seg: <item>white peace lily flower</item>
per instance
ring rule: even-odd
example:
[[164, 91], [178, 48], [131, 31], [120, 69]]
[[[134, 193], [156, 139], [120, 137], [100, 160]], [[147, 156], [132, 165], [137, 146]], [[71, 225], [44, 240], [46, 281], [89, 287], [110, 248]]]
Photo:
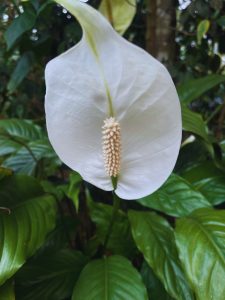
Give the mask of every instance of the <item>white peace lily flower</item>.
[[[115, 188], [115, 194], [124, 199], [137, 199], [145, 196], [153, 192], [161, 186], [171, 173], [177, 158], [181, 140], [181, 116], [179, 100], [172, 79], [164, 66], [143, 50], [130, 43], [118, 35], [104, 17], [97, 11], [88, 5], [77, 0], [56, 0], [61, 4], [77, 18], [83, 28], [83, 37], [79, 44], [52, 60], [46, 67], [46, 83], [47, 89], [45, 106], [46, 110], [47, 128], [50, 140], [55, 150], [63, 162], [73, 169], [80, 173], [84, 180], [106, 191], [111, 191]], [[110, 176], [117, 176], [117, 183], [115, 187]]]

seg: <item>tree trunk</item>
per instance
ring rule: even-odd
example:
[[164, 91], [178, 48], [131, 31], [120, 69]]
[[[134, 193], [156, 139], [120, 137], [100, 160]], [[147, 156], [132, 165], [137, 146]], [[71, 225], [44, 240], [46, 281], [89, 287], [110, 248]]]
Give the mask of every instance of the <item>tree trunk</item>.
[[170, 64], [174, 60], [175, 52], [175, 37], [176, 15], [176, 0], [147, 0], [147, 14], [146, 45], [146, 50], [152, 55], [159, 60], [166, 64]]

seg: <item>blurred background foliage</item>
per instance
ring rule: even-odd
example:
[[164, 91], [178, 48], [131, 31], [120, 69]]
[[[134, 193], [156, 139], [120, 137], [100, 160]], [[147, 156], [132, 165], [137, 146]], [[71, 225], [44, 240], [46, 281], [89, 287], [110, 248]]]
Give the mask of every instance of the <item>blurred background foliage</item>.
[[[45, 127], [44, 100], [45, 91], [44, 70], [48, 61], [73, 46], [80, 40], [82, 33], [79, 24], [65, 9], [49, 0], [13, 1], [2, 0], [0, 4], [0, 218], [0, 299], [26, 299], [60, 300], [67, 299], [85, 300], [100, 299], [103, 284], [104, 264], [108, 264], [110, 271], [115, 275], [116, 287], [109, 281], [109, 300], [118, 289], [124, 295], [140, 295], [129, 299], [146, 299], [146, 289], [150, 299], [200, 299], [224, 300], [225, 290], [223, 282], [225, 275], [225, 178], [225, 1], [221, 0], [179, 0], [111, 0], [111, 14], [107, 8], [107, 0], [93, 0], [88, 3], [100, 10], [126, 39], [143, 48], [167, 66], [177, 87], [182, 107], [183, 129], [183, 138], [179, 157], [174, 172], [163, 186], [152, 195], [137, 201], [123, 201], [109, 236], [108, 229], [113, 212], [111, 195], [83, 182], [80, 176], [63, 165], [54, 152], [48, 140]], [[137, 269], [142, 277], [142, 283], [138, 276]], [[97, 263], [91, 261], [98, 258]]]

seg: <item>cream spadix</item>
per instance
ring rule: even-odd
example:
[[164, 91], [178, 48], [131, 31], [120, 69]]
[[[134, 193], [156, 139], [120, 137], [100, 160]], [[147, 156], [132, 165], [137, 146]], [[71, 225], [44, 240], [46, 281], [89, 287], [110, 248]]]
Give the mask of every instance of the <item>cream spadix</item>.
[[145, 196], [153, 192], [161, 186], [171, 173], [177, 158], [181, 140], [181, 116], [179, 100], [172, 80], [164, 66], [143, 50], [130, 43], [118, 35], [104, 17], [97, 11], [88, 5], [77, 0], [56, 0], [78, 19], [83, 29], [83, 36], [81, 40], [76, 46], [49, 62], [46, 68], [46, 100], [45, 104], [48, 136], [56, 152], [64, 163], [81, 174], [85, 180], [104, 190], [110, 191], [114, 189], [110, 176], [117, 176], [117, 186], [115, 192], [118, 196], [124, 199], [137, 199]]

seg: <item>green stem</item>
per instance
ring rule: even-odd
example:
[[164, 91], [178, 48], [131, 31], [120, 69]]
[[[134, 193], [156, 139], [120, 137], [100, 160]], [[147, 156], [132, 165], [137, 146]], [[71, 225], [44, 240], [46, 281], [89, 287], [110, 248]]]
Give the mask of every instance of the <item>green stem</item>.
[[113, 191], [113, 209], [111, 218], [108, 228], [104, 243], [103, 246], [105, 250], [107, 246], [107, 245], [113, 229], [113, 225], [114, 225], [117, 214], [120, 207], [120, 199]]
[[223, 103], [219, 105], [218, 106], [208, 118], [206, 121], [206, 125], [207, 124], [218, 114], [222, 107], [223, 107], [224, 103]]

